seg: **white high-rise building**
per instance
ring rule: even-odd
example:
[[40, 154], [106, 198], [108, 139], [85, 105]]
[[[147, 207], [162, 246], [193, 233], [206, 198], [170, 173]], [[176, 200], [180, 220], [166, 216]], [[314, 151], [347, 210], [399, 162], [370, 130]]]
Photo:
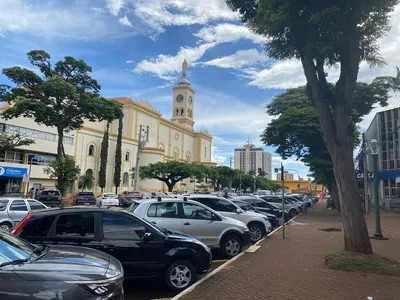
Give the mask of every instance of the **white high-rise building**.
[[270, 153], [263, 150], [263, 148], [257, 148], [252, 144], [248, 143], [241, 148], [234, 148], [234, 168], [242, 171], [247, 173], [250, 171], [254, 171], [257, 175], [259, 168], [265, 172], [268, 179], [272, 179], [272, 157]]

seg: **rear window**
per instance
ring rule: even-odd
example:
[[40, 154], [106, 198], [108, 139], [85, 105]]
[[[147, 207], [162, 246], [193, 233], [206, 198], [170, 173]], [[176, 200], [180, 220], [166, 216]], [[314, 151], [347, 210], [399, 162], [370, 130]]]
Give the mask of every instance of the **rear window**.
[[78, 196], [94, 196], [93, 192], [80, 192], [79, 191]]
[[6, 208], [9, 201], [8, 199], [0, 199], [0, 211], [4, 211]]
[[138, 192], [128, 192], [127, 195], [130, 196], [140, 196], [140, 193]]
[[52, 190], [50, 191], [44, 191], [40, 194], [42, 195], [55, 196], [60, 196], [60, 195], [59, 191], [55, 190], [54, 191]]
[[103, 194], [104, 197], [114, 198], [113, 197], [115, 198], [117, 196], [114, 194]]
[[31, 218], [25, 226], [24, 226], [20, 235], [22, 238], [35, 237], [46, 237], [46, 236], [52, 225], [55, 219], [55, 216], [45, 216], [47, 217], [35, 218]]

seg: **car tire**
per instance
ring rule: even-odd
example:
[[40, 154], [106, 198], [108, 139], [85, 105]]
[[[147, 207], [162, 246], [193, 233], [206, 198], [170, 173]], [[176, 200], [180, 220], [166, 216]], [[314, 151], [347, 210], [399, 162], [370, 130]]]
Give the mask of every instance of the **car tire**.
[[223, 255], [225, 257], [230, 259], [242, 252], [242, 242], [240, 238], [236, 235], [229, 235], [223, 239], [221, 243], [221, 247], [220, 248]]
[[172, 263], [168, 268], [165, 273], [165, 282], [168, 288], [174, 291], [178, 292], [182, 291], [187, 288], [195, 282], [196, 278], [196, 274], [195, 269], [192, 264], [188, 261], [184, 260], [180, 260]]
[[11, 224], [7, 222], [2, 222], [4, 223], [0, 223], [0, 230], [3, 230], [9, 232], [12, 230], [12, 226]]
[[289, 212], [289, 217], [292, 218], [296, 216], [297, 214], [296, 210], [295, 209], [291, 209]]
[[254, 243], [262, 239], [262, 238], [265, 234], [265, 229], [259, 224], [255, 223], [251, 223], [247, 225], [250, 231], [251, 241], [253, 243]]

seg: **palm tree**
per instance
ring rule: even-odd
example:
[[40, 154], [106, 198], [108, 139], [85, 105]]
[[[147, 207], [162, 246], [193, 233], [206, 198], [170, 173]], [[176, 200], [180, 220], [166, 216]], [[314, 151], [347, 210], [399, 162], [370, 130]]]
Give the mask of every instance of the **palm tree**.
[[84, 174], [79, 177], [78, 184], [78, 188], [83, 191], [92, 189], [93, 185], [93, 178], [92, 174]]
[[390, 89], [394, 91], [400, 91], [400, 71], [399, 67], [396, 67], [397, 71], [396, 75], [395, 77], [389, 76], [384, 76], [376, 77], [373, 82], [376, 83], [381, 84], [388, 89]]

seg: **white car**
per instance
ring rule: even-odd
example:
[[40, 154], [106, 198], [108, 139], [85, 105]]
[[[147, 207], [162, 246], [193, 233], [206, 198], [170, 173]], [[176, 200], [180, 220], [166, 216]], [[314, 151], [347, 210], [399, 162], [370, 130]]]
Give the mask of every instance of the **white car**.
[[101, 202], [96, 204], [103, 206], [119, 206], [119, 201], [117, 195], [113, 193], [102, 193], [98, 199], [98, 202]]
[[238, 205], [227, 199], [210, 195], [195, 194], [187, 197], [187, 199], [193, 200], [203, 204], [218, 212], [227, 217], [235, 219], [244, 223], [248, 226], [251, 234], [251, 241], [256, 242], [271, 231], [272, 226], [267, 217], [261, 214], [255, 212], [245, 211], [241, 209]]
[[251, 234], [247, 226], [243, 223], [234, 219], [228, 218], [204, 205], [195, 201], [187, 200], [186, 201], [178, 198], [160, 198], [156, 199], [136, 201], [127, 209], [136, 215], [145, 219], [155, 225], [168, 230], [181, 232], [193, 236], [211, 248], [219, 248], [226, 257], [230, 258], [238, 254], [249, 247]]

